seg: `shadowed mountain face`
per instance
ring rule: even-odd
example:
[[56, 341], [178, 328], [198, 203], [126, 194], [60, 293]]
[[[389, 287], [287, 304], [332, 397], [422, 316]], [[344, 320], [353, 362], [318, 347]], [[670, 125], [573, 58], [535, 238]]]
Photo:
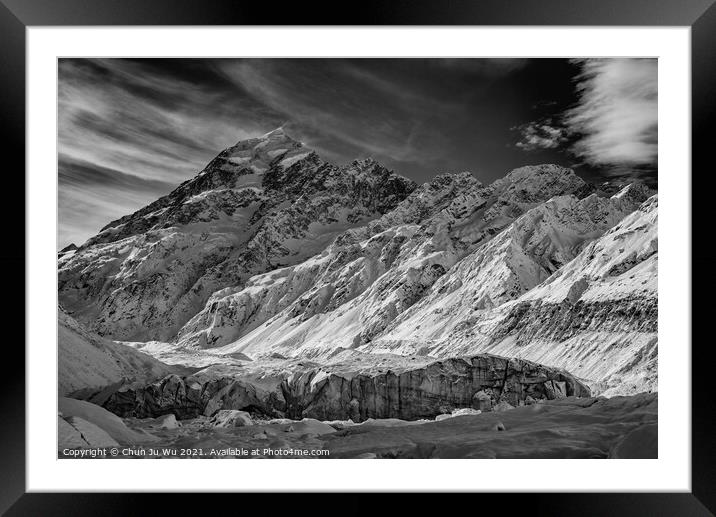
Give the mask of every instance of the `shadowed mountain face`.
[[259, 138], [243, 141], [221, 152], [194, 178], [137, 212], [112, 222], [76, 250], [63, 250], [59, 258], [59, 301], [76, 319], [101, 336], [124, 341], [162, 341], [135, 346], [170, 362], [201, 366], [272, 358], [309, 359], [325, 367], [347, 352], [351, 359], [379, 354], [446, 359], [489, 352], [538, 362], [564, 369], [585, 380], [595, 392], [628, 393], [656, 389], [656, 338], [657, 200], [654, 192], [637, 182], [612, 193], [584, 182], [569, 169], [549, 164], [518, 168], [487, 186], [468, 173], [443, 174], [420, 186], [368, 159], [336, 167], [278, 129]]

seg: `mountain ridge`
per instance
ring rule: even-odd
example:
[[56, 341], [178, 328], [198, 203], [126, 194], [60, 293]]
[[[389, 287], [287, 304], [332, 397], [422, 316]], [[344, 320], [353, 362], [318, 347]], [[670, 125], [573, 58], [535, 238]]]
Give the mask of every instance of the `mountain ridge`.
[[[110, 223], [78, 249], [59, 256], [59, 298], [91, 331], [122, 341], [163, 342], [161, 350], [193, 351], [216, 358], [242, 356], [265, 358], [275, 354], [324, 361], [342, 350], [442, 357], [487, 352], [545, 362], [618, 391], [619, 379], [627, 379], [633, 388], [655, 389], [655, 307], [633, 282], [623, 281], [619, 287], [636, 301], [636, 323], [605, 312], [597, 302], [585, 306], [590, 318], [601, 318], [638, 344], [618, 356], [618, 368], [612, 370], [570, 362], [560, 350], [563, 340], [572, 348], [589, 345], [585, 333], [569, 334], [540, 330], [540, 318], [549, 319], [548, 309], [573, 319], [573, 313], [552, 309], [550, 282], [585, 262], [584, 254], [646, 205], [655, 211], [656, 199], [648, 187], [634, 182], [610, 196], [566, 168], [553, 164], [520, 167], [486, 186], [469, 172], [442, 174], [419, 186], [369, 158], [336, 167], [279, 129], [224, 149], [195, 176], [152, 204]], [[656, 267], [656, 237], [644, 252], [629, 253], [610, 271], [617, 277], [646, 263]], [[572, 307], [596, 288], [580, 277], [563, 288]], [[528, 326], [542, 345], [512, 345], [510, 339], [529, 340]], [[516, 306], [535, 313], [521, 329]], [[656, 218], [647, 219], [644, 227], [650, 236], [656, 232]], [[489, 336], [469, 343], [476, 328]], [[601, 298], [614, 302], [604, 283]]]
[[348, 228], [367, 222], [392, 209], [417, 186], [413, 182], [375, 163], [356, 163], [340, 167], [325, 162], [283, 133], [270, 133], [267, 138], [244, 141], [223, 151], [198, 174], [167, 195], [134, 213], [119, 219], [59, 262], [59, 289], [61, 302], [94, 331], [121, 340], [169, 339], [201, 307], [212, 293], [224, 287], [239, 284], [254, 274], [303, 260], [326, 246], [334, 236]]

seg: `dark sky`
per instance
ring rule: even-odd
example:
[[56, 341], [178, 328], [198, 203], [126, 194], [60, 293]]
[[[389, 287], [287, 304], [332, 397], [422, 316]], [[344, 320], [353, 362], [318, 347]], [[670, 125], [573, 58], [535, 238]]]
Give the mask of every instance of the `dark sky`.
[[554, 163], [572, 167], [587, 180], [625, 180], [639, 177], [653, 184], [656, 180], [656, 60], [636, 59], [573, 60], [555, 59], [61, 59], [59, 65], [59, 170], [60, 248], [71, 242], [80, 244], [111, 220], [142, 207], [201, 170], [218, 152], [240, 140], [258, 136], [280, 126], [328, 160], [338, 164], [369, 156], [420, 183], [440, 173], [468, 170], [486, 184], [525, 164]]

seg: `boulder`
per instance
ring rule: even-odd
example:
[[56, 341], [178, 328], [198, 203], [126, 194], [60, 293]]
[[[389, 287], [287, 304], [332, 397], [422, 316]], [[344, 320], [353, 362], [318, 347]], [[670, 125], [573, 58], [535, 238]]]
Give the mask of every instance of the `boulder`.
[[359, 425], [349, 419], [347, 420], [332, 420], [323, 422], [337, 430], [341, 430], [349, 427], [353, 427]]
[[468, 408], [460, 408], [462, 409], [457, 409], [452, 412], [451, 416], [455, 417], [459, 416], [472, 415], [478, 415], [482, 413], [482, 411], [478, 409]]
[[501, 401], [494, 407], [493, 411], [497, 412], [501, 412], [509, 410], [514, 409], [514, 406], [509, 403], [505, 400]]
[[182, 426], [176, 419], [175, 414], [169, 414], [157, 418], [156, 421], [155, 427], [162, 429], [175, 429]]
[[316, 420], [316, 419], [305, 418], [300, 421], [293, 423], [294, 432], [295, 432], [299, 435], [310, 435], [317, 436], [335, 433], [337, 430], [327, 423]]
[[394, 418], [378, 419], [374, 419], [370, 418], [358, 425], [376, 427], [399, 427], [409, 425], [413, 425], [425, 423], [432, 420], [419, 420], [411, 421]]
[[266, 422], [268, 424], [281, 424], [279, 425], [291, 424], [295, 421], [294, 420], [286, 418], [273, 418], [275, 419], [271, 419]]
[[355, 459], [377, 459], [377, 455], [374, 453], [370, 452], [366, 452], [355, 456]]
[[473, 395], [472, 400], [472, 407], [477, 410], [484, 411], [490, 411], [492, 408], [492, 400], [490, 396], [484, 391], [480, 390]]
[[213, 427], [226, 428], [241, 427], [254, 425], [250, 415], [244, 411], [234, 410], [220, 410], [209, 420], [208, 424]]

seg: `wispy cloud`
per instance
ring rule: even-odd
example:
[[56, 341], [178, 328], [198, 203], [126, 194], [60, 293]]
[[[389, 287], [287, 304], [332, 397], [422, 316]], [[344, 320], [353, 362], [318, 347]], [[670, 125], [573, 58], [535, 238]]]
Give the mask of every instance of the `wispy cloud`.
[[173, 183], [144, 178], [69, 157], [61, 154], [58, 163], [59, 207], [61, 223], [58, 236], [60, 248], [72, 242], [80, 245], [90, 236], [96, 233], [108, 221], [125, 215], [171, 191], [175, 187]]
[[323, 67], [316, 63], [307, 75], [303, 63], [285, 61], [244, 60], [220, 62], [219, 69], [230, 81], [290, 121], [288, 128], [302, 134], [305, 142], [329, 158], [338, 158], [337, 149], [340, 155], [368, 155], [396, 162], [423, 162], [439, 159], [430, 145], [426, 146], [425, 141], [431, 138], [433, 146], [448, 145], [441, 135], [429, 130], [429, 119], [447, 117], [459, 108], [458, 103], [425, 94], [418, 89], [391, 81], [389, 77], [379, 75], [354, 63], [344, 62]]
[[[537, 71], [546, 61], [518, 59], [418, 59], [60, 59], [59, 64], [60, 240], [60, 248], [72, 241], [82, 243], [110, 220], [135, 211], [201, 170], [218, 152], [240, 140], [258, 136], [283, 124], [291, 135], [336, 164], [369, 156], [420, 182], [438, 173], [472, 169], [485, 180], [501, 175], [513, 165], [512, 153], [504, 146], [508, 128], [524, 118], [517, 113], [539, 100], [533, 95], [530, 78], [548, 76]], [[513, 83], [510, 75], [528, 72], [521, 82]]]
[[577, 87], [580, 97], [579, 103], [564, 114], [564, 123], [570, 132], [581, 136], [573, 145], [573, 153], [594, 165], [652, 165], [656, 163], [658, 142], [657, 79], [657, 59], [604, 59], [585, 59], [577, 62], [581, 67]]
[[[599, 169], [602, 175], [627, 179], [643, 178], [653, 183], [655, 179], [658, 143], [657, 80], [657, 61], [653, 59], [637, 59], [606, 58], [571, 60], [580, 70], [574, 78], [576, 100], [571, 107], [542, 118], [510, 128], [519, 133], [519, 139], [515, 146], [525, 151], [557, 149], [578, 162], [575, 166], [584, 165]], [[536, 104], [532, 109], [543, 111], [552, 107], [554, 103], [546, 101]]]
[[236, 103], [229, 103], [221, 94], [184, 81], [167, 79], [146, 72], [141, 65], [121, 60], [60, 60], [59, 110], [59, 151], [68, 157], [142, 177], [179, 182], [195, 172], [215, 154], [217, 146], [227, 146], [239, 139], [261, 134], [263, 127], [256, 127], [254, 120], [231, 116], [241, 112]]
[[59, 174], [60, 248], [72, 241], [80, 244], [111, 220], [136, 210], [198, 172], [217, 152], [241, 139], [261, 135], [275, 121], [252, 105], [216, 89], [174, 77], [166, 78], [140, 63], [115, 59], [82, 60], [64, 59], [59, 61], [58, 117]]
[[528, 151], [540, 149], [554, 149], [560, 147], [563, 143], [567, 141], [567, 131], [563, 126], [556, 124], [551, 118], [535, 121], [510, 128], [520, 133], [520, 139], [515, 145], [519, 148]]

